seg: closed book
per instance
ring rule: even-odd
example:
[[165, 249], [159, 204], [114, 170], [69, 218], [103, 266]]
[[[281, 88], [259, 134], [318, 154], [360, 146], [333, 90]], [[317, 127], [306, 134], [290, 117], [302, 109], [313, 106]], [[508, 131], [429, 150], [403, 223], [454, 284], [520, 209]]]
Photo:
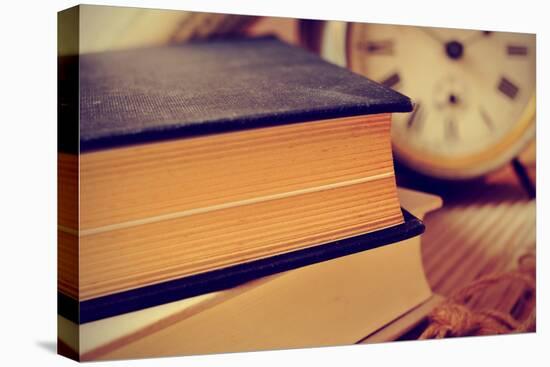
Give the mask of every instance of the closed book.
[[123, 51], [68, 55], [59, 58], [59, 146], [58, 283], [59, 315], [74, 323], [84, 324], [229, 288], [259, 278], [395, 243], [422, 233], [423, 223], [400, 207], [394, 176], [390, 136], [391, 113], [411, 111], [410, 98], [325, 61], [312, 54], [272, 38], [219, 40]]
[[[345, 256], [253, 280], [238, 286], [79, 325], [59, 316], [60, 342], [79, 352], [79, 360], [98, 360], [230, 352], [239, 352], [272, 349], [344, 345], [395, 340], [423, 319], [433, 304], [431, 291], [424, 275], [420, 236], [349, 256]], [[400, 188], [399, 195], [402, 204], [419, 218], [441, 205], [441, 200], [435, 196]], [[79, 335], [79, 341], [75, 341], [75, 335]]]

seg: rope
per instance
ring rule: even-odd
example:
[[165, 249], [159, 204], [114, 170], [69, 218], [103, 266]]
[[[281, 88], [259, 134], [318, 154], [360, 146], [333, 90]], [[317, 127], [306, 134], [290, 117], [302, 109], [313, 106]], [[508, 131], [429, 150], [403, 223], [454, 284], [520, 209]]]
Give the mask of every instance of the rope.
[[[518, 333], [534, 331], [536, 324], [536, 311], [534, 299], [536, 295], [536, 260], [534, 254], [522, 255], [518, 261], [518, 269], [497, 275], [488, 275], [474, 281], [465, 287], [459, 290], [432, 311], [428, 317], [430, 323], [421, 335], [419, 339], [436, 339], [448, 337]], [[525, 287], [523, 295], [529, 294], [533, 296], [528, 315], [525, 319], [521, 321], [514, 318], [510, 313], [492, 309], [477, 311], [472, 310], [467, 304], [474, 295], [482, 293], [490, 287], [503, 282], [511, 282], [513, 281], [521, 281]]]

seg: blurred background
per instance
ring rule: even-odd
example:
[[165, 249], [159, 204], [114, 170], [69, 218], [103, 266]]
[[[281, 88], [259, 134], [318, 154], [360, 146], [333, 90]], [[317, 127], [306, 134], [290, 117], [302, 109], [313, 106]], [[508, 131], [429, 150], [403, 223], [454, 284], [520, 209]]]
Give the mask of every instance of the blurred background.
[[[535, 82], [536, 36], [530, 34], [407, 26], [232, 15], [134, 8], [89, 6], [89, 11], [81, 13], [80, 26], [87, 29], [80, 40], [79, 53], [101, 52], [225, 37], [275, 36], [319, 55], [328, 61], [347, 68], [411, 97], [416, 104], [412, 113], [394, 115], [392, 138], [398, 185], [441, 195], [444, 207], [426, 217], [426, 232], [423, 238], [423, 257], [427, 276], [435, 292], [448, 296], [476, 278], [516, 268], [519, 257], [535, 252], [536, 190], [536, 139]], [[531, 295], [524, 293], [522, 284], [513, 282], [469, 301], [471, 307], [481, 309], [497, 309], [521, 319], [527, 304], [534, 302]], [[77, 53], [61, 46], [72, 43], [60, 41], [60, 54]]]

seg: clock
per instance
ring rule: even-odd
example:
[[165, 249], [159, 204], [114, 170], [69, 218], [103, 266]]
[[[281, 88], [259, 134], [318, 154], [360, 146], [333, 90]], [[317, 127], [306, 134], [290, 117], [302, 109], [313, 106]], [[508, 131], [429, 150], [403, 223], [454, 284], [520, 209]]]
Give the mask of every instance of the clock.
[[412, 169], [428, 176], [445, 179], [467, 179], [481, 176], [509, 162], [535, 138], [535, 70], [536, 48], [535, 35], [530, 34], [360, 23], [326, 22], [321, 35], [321, 56], [411, 97], [415, 103], [413, 111], [407, 114], [394, 114], [392, 125], [393, 149], [397, 160]]

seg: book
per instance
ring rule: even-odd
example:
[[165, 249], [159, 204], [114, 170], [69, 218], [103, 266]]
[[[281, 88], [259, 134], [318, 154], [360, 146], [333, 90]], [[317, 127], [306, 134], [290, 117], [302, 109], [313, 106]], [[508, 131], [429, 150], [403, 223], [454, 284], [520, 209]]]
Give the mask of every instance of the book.
[[[387, 341], [395, 339], [413, 327], [431, 308], [433, 297], [423, 271], [420, 236], [417, 236], [391, 245], [353, 255], [338, 258], [255, 280], [236, 287], [80, 325], [59, 316], [60, 342], [79, 352], [80, 360], [97, 360], [189, 354], [195, 354], [338, 345]], [[440, 206], [442, 202], [438, 197], [405, 189], [399, 189], [400, 202], [419, 218]], [[81, 335], [77, 343], [74, 335]]]
[[[58, 312], [65, 320], [81, 325], [234, 287], [252, 280], [392, 244], [419, 235], [424, 229], [422, 222], [400, 207], [394, 176], [390, 136], [391, 113], [411, 111], [413, 102], [407, 97], [349, 71], [326, 62], [315, 55], [272, 38], [210, 40], [179, 45], [85, 54], [66, 54], [59, 57], [58, 182]], [[79, 12], [86, 10], [76, 7], [61, 16], [77, 18], [62, 23], [78, 25]], [[68, 42], [78, 42], [84, 30], [76, 26]], [[63, 50], [78, 50], [78, 44], [66, 46]]]

